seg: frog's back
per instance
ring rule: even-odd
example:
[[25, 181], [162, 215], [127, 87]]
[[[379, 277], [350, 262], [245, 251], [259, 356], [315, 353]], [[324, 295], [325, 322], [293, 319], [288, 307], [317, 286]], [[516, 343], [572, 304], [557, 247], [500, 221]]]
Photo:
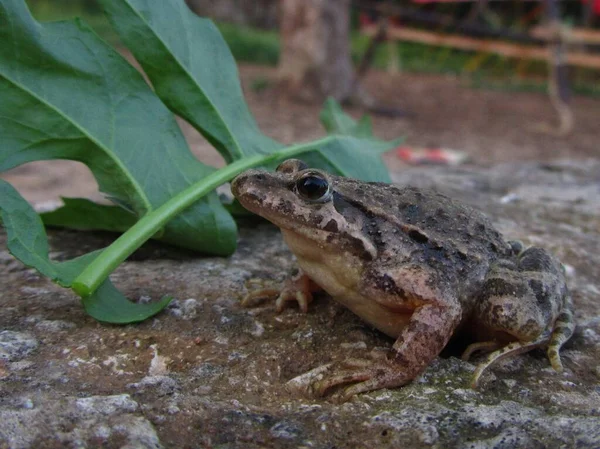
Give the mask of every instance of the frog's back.
[[414, 264], [426, 267], [435, 275], [454, 285], [461, 285], [464, 294], [469, 294], [484, 277], [490, 263], [497, 259], [511, 257], [511, 248], [485, 215], [469, 206], [435, 191], [408, 186], [404, 187], [380, 183], [367, 183], [351, 180], [344, 180], [335, 189], [341, 196], [362, 209], [366, 218], [363, 224], [365, 234], [369, 235], [380, 253], [380, 262], [384, 264]]

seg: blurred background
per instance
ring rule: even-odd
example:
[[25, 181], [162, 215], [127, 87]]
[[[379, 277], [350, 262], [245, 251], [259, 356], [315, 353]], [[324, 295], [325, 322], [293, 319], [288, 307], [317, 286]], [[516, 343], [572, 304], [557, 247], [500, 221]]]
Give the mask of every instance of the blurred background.
[[[326, 96], [336, 97], [354, 118], [366, 113], [372, 116], [375, 134], [382, 138], [406, 137], [405, 144], [385, 156], [390, 169], [400, 169], [407, 164], [433, 163], [452, 164], [468, 163], [487, 164], [512, 161], [596, 157], [600, 156], [600, 0], [353, 0], [186, 0], [190, 8], [199, 15], [214, 19], [239, 65], [241, 79], [249, 105], [264, 133], [286, 143], [305, 141], [325, 134], [317, 117]], [[29, 164], [3, 174], [30, 200], [38, 203], [60, 196], [94, 196], [97, 186], [86, 168], [75, 162], [54, 161]], [[108, 24], [96, 0], [26, 0], [36, 18], [44, 22], [77, 16], [83, 18], [96, 32], [134, 62]], [[221, 157], [190, 127], [181, 120], [181, 126], [195, 155], [211, 165], [223, 164]]]

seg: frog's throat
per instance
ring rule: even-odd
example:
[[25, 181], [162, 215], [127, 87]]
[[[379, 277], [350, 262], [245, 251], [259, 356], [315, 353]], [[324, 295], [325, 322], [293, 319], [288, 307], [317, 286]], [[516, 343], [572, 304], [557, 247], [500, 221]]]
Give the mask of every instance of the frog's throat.
[[[336, 244], [335, 242], [345, 241], [349, 243], [348, 251], [355, 253], [364, 259], [371, 260], [375, 260], [378, 254], [377, 249], [372, 242], [358, 231], [349, 228], [345, 220], [341, 222], [337, 221], [338, 227], [335, 233], [319, 227], [313, 227], [295, 226], [294, 223], [286, 223], [285, 220], [272, 221], [281, 229], [284, 234], [299, 236], [314, 243], [319, 245], [324, 249]], [[340, 251], [337, 247], [335, 250]]]

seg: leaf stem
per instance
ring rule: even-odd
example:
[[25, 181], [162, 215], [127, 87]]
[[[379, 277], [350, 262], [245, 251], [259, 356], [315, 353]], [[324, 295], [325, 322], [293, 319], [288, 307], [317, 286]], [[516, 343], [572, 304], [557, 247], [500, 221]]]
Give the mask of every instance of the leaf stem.
[[335, 139], [333, 135], [311, 142], [290, 146], [267, 155], [257, 155], [238, 160], [212, 173], [181, 192], [155, 210], [147, 214], [109, 246], [103, 250], [101, 254], [90, 263], [72, 283], [71, 288], [81, 297], [86, 297], [91, 295], [113, 271], [137, 249], [176, 216], [213, 190], [249, 168], [267, 164], [313, 150], [326, 144]]

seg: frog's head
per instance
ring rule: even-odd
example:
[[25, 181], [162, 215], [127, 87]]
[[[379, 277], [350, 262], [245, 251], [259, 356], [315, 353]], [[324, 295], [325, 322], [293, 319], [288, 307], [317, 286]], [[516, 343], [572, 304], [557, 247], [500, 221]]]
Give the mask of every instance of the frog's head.
[[375, 249], [372, 243], [363, 236], [362, 224], [365, 219], [363, 211], [352, 205], [347, 196], [340, 193], [338, 188], [348, 183], [358, 182], [330, 175], [320, 170], [308, 168], [304, 162], [293, 159], [281, 163], [274, 173], [261, 170], [249, 170], [236, 177], [232, 183], [232, 193], [245, 208], [265, 218], [284, 230], [293, 232], [301, 236], [324, 246], [345, 246], [364, 257], [375, 258]]

